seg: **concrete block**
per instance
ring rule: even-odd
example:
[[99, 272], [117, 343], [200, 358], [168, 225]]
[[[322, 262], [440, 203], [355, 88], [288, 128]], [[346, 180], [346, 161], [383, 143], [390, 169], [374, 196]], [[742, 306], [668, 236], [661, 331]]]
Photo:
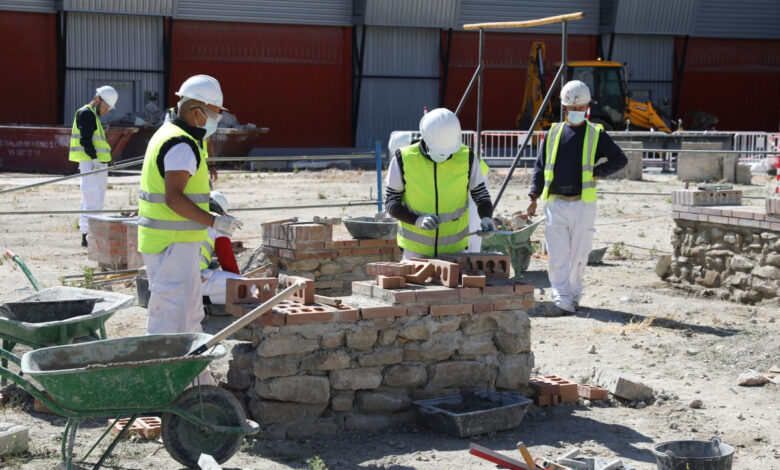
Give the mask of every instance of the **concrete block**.
[[0, 456], [17, 454], [28, 451], [29, 439], [29, 428], [26, 426], [13, 424], [6, 422], [0, 422]]
[[633, 376], [601, 368], [594, 368], [593, 377], [593, 382], [597, 385], [608, 390], [612, 394], [619, 397], [630, 400], [644, 400], [653, 396], [653, 392], [652, 388], [644, 384]]
[[723, 154], [723, 180], [729, 183], [737, 183], [737, 176], [738, 154]]
[[673, 210], [683, 212], [694, 212], [688, 206], [739, 206], [741, 203], [742, 190], [710, 190], [684, 189], [682, 190], [676, 190], [672, 191], [673, 205]]
[[642, 179], [643, 166], [642, 151], [642, 142], [625, 141], [615, 142], [622, 149], [628, 160], [627, 164], [624, 168], [609, 176], [610, 179], [625, 179], [633, 181], [641, 181]]
[[736, 172], [736, 183], [743, 185], [752, 185], [752, 176], [751, 169], [750, 165], [744, 164], [738, 164]]
[[[689, 153], [679, 153], [677, 157], [677, 177], [679, 180], [702, 181], [717, 181], [721, 180], [723, 176], [724, 154], [715, 152], [699, 153]], [[723, 143], [715, 142], [683, 142], [680, 147], [684, 150], [723, 150]]]

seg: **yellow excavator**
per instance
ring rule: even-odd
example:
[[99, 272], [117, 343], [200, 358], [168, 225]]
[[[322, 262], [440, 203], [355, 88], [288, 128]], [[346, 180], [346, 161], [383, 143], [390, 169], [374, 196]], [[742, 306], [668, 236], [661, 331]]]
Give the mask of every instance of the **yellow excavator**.
[[[587, 84], [591, 91], [590, 122], [602, 124], [606, 130], [618, 129], [655, 130], [669, 133], [682, 128], [656, 109], [650, 101], [642, 102], [631, 99], [631, 94], [624, 79], [624, 67], [622, 63], [597, 60], [591, 61], [570, 61], [567, 65], [567, 80], [579, 80]], [[522, 111], [517, 115], [516, 124], [519, 129], [528, 129], [543, 100], [547, 88], [544, 77], [545, 42], [534, 42], [529, 57]], [[557, 119], [558, 113], [554, 113], [554, 105], [549, 101], [535, 130], [548, 129]]]

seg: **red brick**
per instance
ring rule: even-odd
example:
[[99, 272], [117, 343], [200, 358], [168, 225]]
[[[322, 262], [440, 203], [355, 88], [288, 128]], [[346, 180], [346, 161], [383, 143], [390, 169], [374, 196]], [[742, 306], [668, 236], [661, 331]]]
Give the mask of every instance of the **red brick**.
[[358, 247], [352, 249], [353, 256], [361, 256], [379, 254], [380, 247]]
[[[260, 316], [255, 319], [252, 323], [262, 326], [281, 326], [285, 325], [287, 315], [283, 313], [272, 312], [267, 312]], [[249, 309], [244, 308], [247, 310], [243, 314], [248, 313]]]
[[461, 277], [461, 285], [464, 287], [485, 288], [486, 284], [486, 276], [483, 274], [477, 274], [472, 272], [468, 273], [464, 272]]
[[[147, 440], [155, 440], [161, 435], [161, 418], [157, 417], [138, 417], [133, 422], [129, 430], [125, 435], [125, 437], [129, 437], [131, 435], [136, 435], [142, 437]], [[122, 430], [127, 424], [129, 422], [129, 418], [119, 419], [120, 420], [109, 419], [106, 425], [111, 427], [111, 433], [114, 435], [119, 435]]]
[[380, 288], [385, 289], [399, 289], [405, 287], [406, 281], [404, 277], [398, 276], [391, 276], [377, 275], [377, 284]]
[[520, 299], [504, 299], [500, 300], [494, 300], [494, 310], [517, 310], [524, 309], [523, 303], [524, 301]]
[[543, 406], [548, 406], [552, 405], [552, 396], [550, 395], [535, 395], [534, 394], [533, 399], [535, 405], [540, 407]]
[[418, 302], [426, 301], [445, 300], [457, 300], [459, 297], [458, 289], [450, 288], [442, 288], [440, 289], [426, 289], [417, 291], [416, 298]]
[[407, 308], [403, 306], [379, 306], [375, 307], [361, 307], [361, 317], [364, 319], [369, 319], [391, 317], [395, 317], [406, 316], [407, 312]]
[[300, 289], [293, 294], [291, 298], [292, 300], [297, 301], [305, 305], [310, 305], [314, 303], [315, 287], [314, 281], [309, 279], [297, 276], [286, 276], [286, 286], [288, 287], [299, 281], [304, 281], [306, 284], [304, 288]]
[[533, 310], [535, 306], [535, 301], [533, 300], [524, 299], [522, 302], [522, 309], [528, 312], [529, 311]]
[[394, 254], [400, 254], [398, 247], [386, 246], [381, 246], [383, 247], [379, 247], [379, 254], [385, 255]]
[[460, 300], [469, 299], [475, 299], [481, 297], [482, 293], [481, 289], [473, 287], [459, 287], [458, 290]]
[[280, 253], [279, 252], [279, 248], [271, 247], [267, 246], [263, 246], [263, 251], [266, 255], [271, 256], [279, 257]]
[[352, 249], [350, 248], [345, 248], [343, 249], [339, 249], [337, 253], [338, 256], [341, 257], [347, 257], [352, 256]]
[[559, 394], [562, 402], [578, 402], [579, 400], [578, 389], [577, 384], [554, 374], [544, 376], [545, 379], [550, 382], [557, 383], [559, 387]]
[[423, 285], [427, 280], [427, 279], [435, 274], [435, 268], [431, 263], [427, 262], [413, 262], [411, 263], [414, 267], [414, 274], [408, 275], [406, 276], [406, 280], [411, 283]]
[[445, 315], [460, 315], [469, 314], [473, 313], [473, 304], [455, 304], [453, 305], [432, 305], [430, 308], [430, 314], [434, 316]]
[[460, 267], [457, 263], [436, 259], [430, 259], [429, 262], [434, 266], [435, 270], [434, 277], [440, 280], [442, 285], [449, 287], [455, 287], [458, 285], [460, 272]]
[[315, 251], [308, 251], [307, 254], [308, 254], [307, 259], [324, 259], [335, 258], [339, 255], [337, 250], [317, 250]]
[[411, 305], [407, 307], [407, 316], [420, 316], [429, 314], [430, 306], [428, 305]]
[[604, 400], [608, 399], [608, 390], [600, 387], [587, 384], [578, 384], [578, 396], [592, 400]]
[[333, 318], [333, 322], [357, 322], [360, 318], [360, 314], [358, 309], [353, 307], [347, 306], [343, 304], [336, 308], [337, 310], [333, 312], [334, 317]]
[[552, 405], [558, 405], [561, 401], [561, 396], [559, 395], [552, 395], [551, 397]]
[[553, 395], [558, 394], [559, 390], [559, 385], [556, 383], [548, 381], [541, 377], [536, 377], [529, 380], [529, 385], [533, 390], [535, 395], [544, 396], [549, 396]]
[[391, 262], [374, 262], [366, 264], [365, 271], [368, 275], [377, 276], [375, 275], [392, 276], [404, 276], [413, 274], [414, 270], [414, 265]]
[[514, 296], [514, 287], [511, 285], [487, 285], [483, 290], [483, 294], [486, 296]]
[[226, 279], [226, 311], [236, 316], [242, 316], [249, 311], [241, 307], [234, 308], [233, 306], [247, 303], [256, 304], [262, 303], [274, 296], [279, 281], [275, 278], [256, 278], [252, 279]]
[[289, 325], [300, 325], [316, 323], [327, 323], [332, 321], [334, 317], [334, 313], [332, 309], [326, 306], [306, 305], [294, 312], [287, 313], [286, 324]]
[[518, 295], [533, 294], [534, 292], [534, 287], [535, 286], [527, 284], [522, 283], [518, 284], [515, 284], [514, 289], [515, 294]]
[[482, 301], [478, 302], [475, 302], [473, 305], [474, 313], [481, 313], [493, 311], [493, 302], [491, 301]]
[[382, 239], [360, 239], [359, 242], [359, 246], [362, 247], [371, 247], [386, 246], [386, 240]]

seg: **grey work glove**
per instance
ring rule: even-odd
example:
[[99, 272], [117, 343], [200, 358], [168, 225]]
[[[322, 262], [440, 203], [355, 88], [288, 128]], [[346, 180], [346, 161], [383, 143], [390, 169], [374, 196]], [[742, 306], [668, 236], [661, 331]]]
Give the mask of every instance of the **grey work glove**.
[[216, 230], [223, 233], [228, 236], [232, 236], [235, 231], [242, 228], [244, 224], [239, 220], [231, 216], [227, 215], [216, 215], [213, 227]]
[[433, 230], [437, 228], [440, 223], [440, 219], [437, 215], [429, 214], [424, 214], [419, 216], [415, 222], [415, 226], [422, 229], [429, 230]]
[[491, 217], [483, 217], [481, 220], [481, 230], [485, 232], [490, 232], [495, 230], [495, 226], [493, 221]]

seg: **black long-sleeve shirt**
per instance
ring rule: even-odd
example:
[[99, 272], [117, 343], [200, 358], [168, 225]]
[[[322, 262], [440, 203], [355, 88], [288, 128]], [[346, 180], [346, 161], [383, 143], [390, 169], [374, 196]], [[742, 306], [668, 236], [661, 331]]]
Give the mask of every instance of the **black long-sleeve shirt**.
[[77, 128], [79, 129], [80, 135], [80, 143], [84, 150], [90, 158], [95, 159], [98, 157], [93, 142], [93, 133], [97, 130], [96, 117], [90, 109], [85, 108], [78, 113], [76, 117]]
[[[586, 125], [571, 126], [567, 123], [563, 128], [554, 167], [554, 176], [549, 193], [567, 196], [575, 196], [581, 194], [582, 186], [582, 153], [584, 144]], [[594, 177], [605, 177], [622, 169], [628, 162], [627, 157], [606, 132], [601, 131], [597, 144], [593, 171]], [[544, 169], [546, 158], [546, 145], [544, 145], [538, 155], [535, 165], [531, 188], [529, 195], [536, 197], [540, 196], [544, 188]], [[607, 160], [598, 165], [598, 161], [603, 159]]]

